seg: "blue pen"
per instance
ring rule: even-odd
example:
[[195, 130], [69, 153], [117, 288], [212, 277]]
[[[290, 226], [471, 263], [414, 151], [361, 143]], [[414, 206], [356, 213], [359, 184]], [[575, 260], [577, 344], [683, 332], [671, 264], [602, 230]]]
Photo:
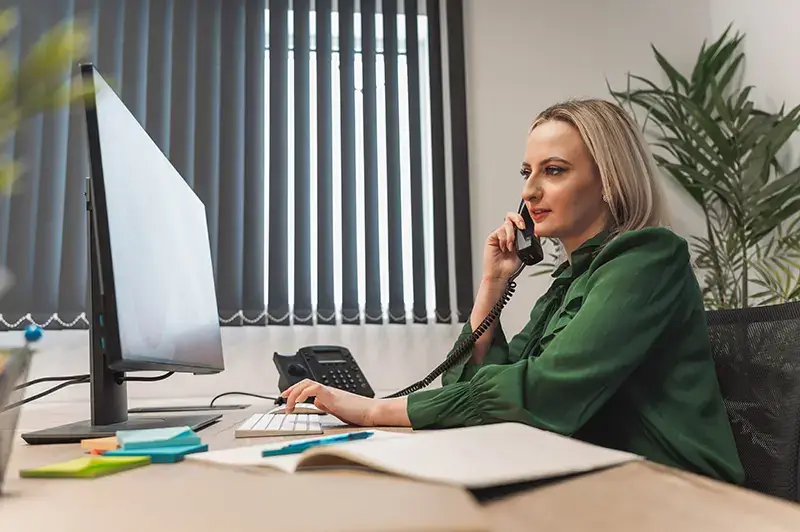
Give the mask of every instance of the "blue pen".
[[290, 443], [278, 449], [266, 450], [262, 451], [262, 457], [267, 457], [300, 453], [312, 447], [349, 441], [362, 440], [370, 437], [375, 433], [372, 431], [359, 431], [361, 432], [348, 433], [342, 434], [310, 440]]

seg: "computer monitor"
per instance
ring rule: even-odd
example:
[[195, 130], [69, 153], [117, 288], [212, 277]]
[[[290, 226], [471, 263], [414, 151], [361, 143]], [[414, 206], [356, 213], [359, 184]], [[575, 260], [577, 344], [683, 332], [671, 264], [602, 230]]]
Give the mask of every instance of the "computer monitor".
[[130, 416], [127, 407], [126, 372], [148, 370], [209, 374], [221, 372], [224, 367], [216, 293], [205, 206], [93, 64], [82, 64], [81, 77], [91, 94], [85, 101], [90, 167], [86, 198], [90, 279], [91, 283], [90, 326], [91, 419], [21, 435], [29, 443], [70, 443], [89, 438], [113, 436], [118, 430], [190, 425], [196, 431], [218, 420], [222, 414]]

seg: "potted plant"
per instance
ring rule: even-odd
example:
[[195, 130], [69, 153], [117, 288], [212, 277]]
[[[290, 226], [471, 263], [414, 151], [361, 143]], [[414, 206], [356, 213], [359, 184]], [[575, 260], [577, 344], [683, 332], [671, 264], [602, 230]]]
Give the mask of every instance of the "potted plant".
[[[662, 171], [680, 183], [701, 208], [705, 218], [705, 235], [692, 238], [691, 244], [697, 270], [703, 285], [705, 305], [708, 309], [735, 308], [787, 302], [800, 296], [800, 167], [785, 168], [785, 147], [800, 126], [800, 106], [770, 112], [757, 108], [750, 96], [753, 86], [739, 86], [738, 79], [745, 56], [739, 49], [744, 36], [738, 33], [731, 35], [730, 25], [711, 46], [704, 42], [691, 73], [682, 74], [653, 46], [655, 57], [667, 81], [664, 87], [642, 76], [629, 74], [626, 90], [609, 90], [618, 103], [628, 106], [633, 116], [644, 115], [638, 122], [647, 138], [651, 139], [656, 162]], [[632, 81], [639, 83], [639, 88], [631, 88]]]

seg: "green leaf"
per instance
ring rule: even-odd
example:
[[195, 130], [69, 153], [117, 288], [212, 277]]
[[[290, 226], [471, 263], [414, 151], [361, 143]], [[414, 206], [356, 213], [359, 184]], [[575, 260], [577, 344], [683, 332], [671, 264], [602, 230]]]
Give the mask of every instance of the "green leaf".
[[788, 189], [793, 195], [800, 192], [800, 165], [793, 170], [785, 175], [768, 183], [758, 192], [754, 198], [756, 202], [762, 202], [767, 201], [775, 195], [783, 194]]
[[0, 193], [8, 194], [13, 192], [18, 179], [22, 174], [24, 170], [24, 165], [20, 162], [6, 158], [7, 159], [0, 160]]
[[689, 85], [685, 77], [679, 73], [657, 49], [653, 44], [651, 48], [656, 57], [657, 61], [667, 76], [674, 90], [677, 91], [680, 89], [687, 90]]
[[[712, 79], [709, 84], [709, 91], [710, 91], [713, 108], [723, 120], [729, 131], [733, 131], [735, 128], [733, 113], [728, 107], [723, 95], [721, 87]], [[713, 118], [709, 117], [703, 117], [705, 118], [713, 122]], [[700, 109], [696, 112], [700, 113]], [[710, 126], [706, 126], [707, 130]]]
[[[32, 47], [27, 55], [21, 59], [18, 67], [14, 66], [15, 61], [7, 50], [0, 51], [0, 143], [11, 139], [25, 119], [45, 111], [65, 105], [87, 94], [83, 86], [71, 81], [70, 76], [74, 63], [81, 59], [88, 47], [88, 35], [83, 26], [71, 20], [67, 20], [45, 32]], [[10, 159], [2, 159], [0, 163], [0, 186], [5, 194], [14, 192], [24, 171], [23, 163]], [[0, 38], [4, 38], [18, 24], [16, 10], [2, 10], [0, 14]]]
[[722, 75], [719, 81], [719, 88], [722, 93], [728, 87], [734, 76], [738, 71], [744, 58], [744, 53], [739, 53], [733, 60], [730, 64], [727, 69]]
[[5, 40], [10, 32], [18, 26], [19, 22], [19, 17], [17, 9], [5, 9], [0, 12], [0, 40]]
[[69, 73], [74, 60], [81, 57], [88, 49], [88, 40], [85, 33], [76, 29], [71, 22], [65, 22], [55, 27], [46, 33], [37, 41], [21, 63], [18, 73], [20, 104], [23, 116], [33, 115], [56, 104], [57, 93], [69, 79]]

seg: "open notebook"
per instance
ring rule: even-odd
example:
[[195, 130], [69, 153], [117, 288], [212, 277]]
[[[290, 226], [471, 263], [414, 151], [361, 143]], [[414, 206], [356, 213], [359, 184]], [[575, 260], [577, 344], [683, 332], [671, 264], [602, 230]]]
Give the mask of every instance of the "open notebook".
[[482, 426], [410, 433], [398, 433], [379, 431], [370, 439], [311, 448], [300, 454], [262, 458], [262, 450], [282, 447], [284, 442], [214, 451], [187, 456], [189, 461], [237, 467], [259, 466], [280, 470], [288, 473], [319, 468], [364, 467], [373, 470], [420, 480], [454, 485], [470, 489], [478, 489], [557, 477], [604, 468], [639, 459], [636, 455], [600, 447], [517, 423], [502, 423]]

